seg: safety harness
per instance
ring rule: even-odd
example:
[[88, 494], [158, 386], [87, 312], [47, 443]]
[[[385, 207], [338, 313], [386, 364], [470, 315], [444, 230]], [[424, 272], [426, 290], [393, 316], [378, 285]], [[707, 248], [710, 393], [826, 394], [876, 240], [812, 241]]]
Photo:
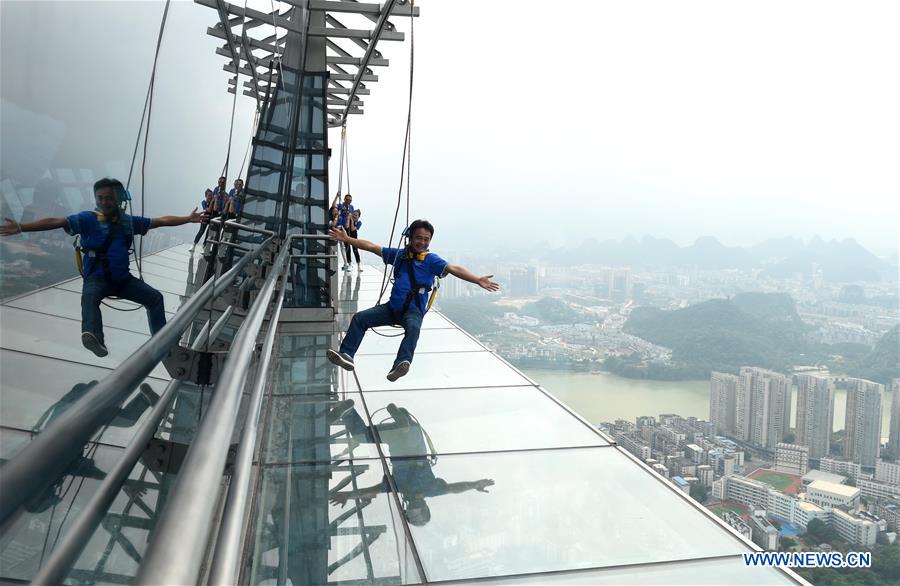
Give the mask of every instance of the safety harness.
[[[126, 249], [131, 249], [133, 242], [133, 234], [131, 230], [125, 232], [120, 221], [121, 215], [110, 222], [103, 213], [95, 210], [98, 223], [105, 222], [109, 224], [108, 232], [103, 242], [98, 246], [88, 248], [80, 245], [80, 236], [76, 236], [73, 246], [75, 250], [76, 264], [84, 279], [88, 278], [97, 268], [98, 264], [103, 268], [104, 274], [108, 281], [112, 280], [109, 264], [108, 250], [115, 237], [119, 234], [125, 234]], [[82, 257], [89, 257], [95, 259], [89, 271], [85, 274], [83, 268], [84, 261]]]
[[[398, 314], [401, 317], [405, 314], [415, 297], [417, 307], [419, 308], [423, 315], [430, 309], [436, 297], [439, 286], [439, 280], [435, 279], [432, 284], [421, 284], [417, 283], [414, 275], [413, 261], [418, 260], [423, 261], [430, 252], [426, 252], [413, 255], [406, 251], [398, 264], [394, 268], [394, 280], [396, 281], [400, 264], [406, 264], [410, 285], [410, 289], [408, 292], [402, 308]], [[423, 309], [422, 305], [421, 294], [432, 291], [427, 304]]]

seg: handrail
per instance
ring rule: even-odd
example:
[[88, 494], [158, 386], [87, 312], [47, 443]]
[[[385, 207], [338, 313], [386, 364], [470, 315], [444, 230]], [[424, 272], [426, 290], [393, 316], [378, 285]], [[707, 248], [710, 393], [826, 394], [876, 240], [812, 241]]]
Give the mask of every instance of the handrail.
[[[35, 584], [62, 584], [67, 573], [87, 544], [126, 479], [155, 433], [161, 420], [165, 417], [182, 381], [173, 379], [167, 386], [149, 415], [141, 424], [120, 458], [111, 469], [85, 505], [31, 582]], [[192, 350], [202, 350], [208, 342], [206, 338], [208, 331], [209, 341], [214, 341], [227, 323], [231, 314], [230, 306], [210, 328], [210, 320], [206, 322], [201, 332], [191, 346]]]
[[216, 510], [216, 498], [197, 498], [202, 491], [219, 488], [247, 376], [255, 344], [278, 279], [285, 267], [290, 245], [286, 242], [253, 305], [235, 336], [210, 404], [184, 460], [165, 509], [160, 517], [137, 576], [137, 584], [192, 584], [197, 582]]
[[235, 227], [248, 232], [253, 232], [270, 236], [276, 234], [272, 231], [248, 225], [242, 224], [233, 219], [224, 221], [220, 218], [214, 218], [208, 223], [213, 224], [223, 224], [227, 227]]
[[0, 525], [5, 524], [25, 502], [45, 489], [57, 479], [99, 428], [114, 417], [115, 410], [166, 354], [171, 346], [178, 343], [181, 334], [210, 299], [221, 293], [243, 269], [274, 237], [270, 236], [257, 250], [244, 256], [221, 278], [207, 281], [176, 313], [172, 319], [80, 400], [53, 422], [17, 455], [3, 466], [0, 480]]
[[267, 380], [264, 375], [268, 370], [271, 359], [279, 318], [286, 290], [286, 280], [289, 273], [285, 270], [282, 280], [282, 285], [269, 323], [269, 327], [260, 356], [256, 379], [249, 403], [245, 424], [242, 431], [230, 481], [227, 498], [211, 564], [211, 573], [208, 583], [212, 585], [226, 585], [237, 584], [240, 560], [240, 547], [250, 487], [253, 455], [257, 438], [263, 395]]

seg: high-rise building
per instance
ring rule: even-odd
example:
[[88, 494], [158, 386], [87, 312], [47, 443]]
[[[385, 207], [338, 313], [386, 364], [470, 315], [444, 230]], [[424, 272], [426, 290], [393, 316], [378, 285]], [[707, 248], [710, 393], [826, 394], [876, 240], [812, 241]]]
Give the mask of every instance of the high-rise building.
[[770, 370], [753, 367], [742, 367], [740, 371], [738, 399], [742, 402], [736, 406], [744, 414], [736, 413], [736, 426], [739, 421], [743, 425], [741, 439], [760, 447], [773, 449], [777, 443], [781, 442], [789, 428], [790, 412], [791, 383], [790, 378]]
[[515, 297], [529, 297], [537, 295], [538, 288], [537, 281], [537, 270], [533, 265], [521, 268], [514, 268], [510, 270], [509, 283], [510, 294]]
[[818, 459], [828, 456], [833, 422], [834, 400], [834, 386], [831, 380], [826, 377], [812, 374], [801, 374], [798, 378], [798, 394], [796, 412], [796, 443], [809, 448], [809, 458]]
[[879, 454], [880, 445], [882, 410], [882, 395], [884, 385], [863, 379], [849, 379], [850, 386], [848, 390], [845, 420], [844, 449], [844, 457], [863, 466], [874, 467]]
[[900, 458], [900, 378], [894, 378], [891, 383], [891, 401], [890, 422], [888, 440], [887, 447], [895, 457]]
[[710, 381], [710, 422], [714, 425], [716, 434], [735, 435], [735, 424], [736, 402], [738, 392], [739, 378], [734, 375], [712, 371]]

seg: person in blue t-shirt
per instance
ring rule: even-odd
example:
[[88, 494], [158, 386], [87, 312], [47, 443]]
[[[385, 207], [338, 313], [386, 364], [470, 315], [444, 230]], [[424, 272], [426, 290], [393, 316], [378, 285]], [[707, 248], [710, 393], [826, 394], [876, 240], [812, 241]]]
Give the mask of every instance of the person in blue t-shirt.
[[[351, 194], [347, 193], [344, 197], [343, 203], [340, 203], [340, 193], [338, 193], [331, 207], [338, 212], [337, 226], [342, 228], [349, 233], [352, 227], [352, 217], [355, 211], [352, 201], [353, 199]], [[341, 270], [350, 271], [350, 248], [348, 244], [345, 248], [345, 262]]]
[[[204, 212], [209, 212], [214, 197], [212, 189], [206, 189], [204, 198], [201, 202], [201, 207]], [[208, 228], [208, 223], [201, 223], [201, 225], [194, 240], [194, 246], [196, 246]]]
[[84, 253], [83, 263], [82, 310], [82, 344], [101, 358], [109, 353], [104, 343], [100, 302], [107, 297], [114, 296], [133, 301], [146, 307], [151, 334], [156, 332], [166, 324], [162, 295], [154, 288], [129, 273], [129, 256], [135, 234], [145, 234], [152, 228], [206, 222], [208, 217], [195, 209], [187, 216], [138, 217], [125, 214], [122, 207], [128, 197], [124, 186], [116, 179], [102, 178], [93, 185], [97, 208], [93, 211], [84, 211], [67, 217], [45, 218], [21, 224], [9, 218], [0, 227], [0, 235], [7, 236], [24, 232], [36, 232], [63, 228], [69, 235], [81, 235], [81, 248]]
[[392, 383], [406, 374], [409, 370], [419, 335], [423, 318], [427, 308], [429, 294], [435, 277], [442, 278], [448, 273], [466, 281], [476, 284], [488, 291], [498, 291], [499, 285], [491, 280], [493, 275], [477, 276], [461, 266], [450, 264], [428, 250], [434, 231], [432, 224], [426, 220], [416, 220], [408, 227], [409, 243], [405, 249], [383, 247], [369, 241], [350, 237], [343, 228], [331, 229], [328, 234], [333, 239], [381, 256], [384, 263], [393, 266], [393, 285], [388, 302], [355, 314], [338, 352], [328, 349], [327, 357], [333, 363], [349, 371], [354, 369], [353, 358], [360, 345], [367, 330], [374, 327], [390, 325], [401, 325], [404, 329], [404, 336], [392, 368], [386, 377]]
[[237, 218], [240, 214], [242, 209], [244, 194], [243, 189], [244, 183], [242, 179], [236, 179], [234, 182], [234, 187], [229, 191], [226, 204], [224, 209], [226, 218], [231, 219]]

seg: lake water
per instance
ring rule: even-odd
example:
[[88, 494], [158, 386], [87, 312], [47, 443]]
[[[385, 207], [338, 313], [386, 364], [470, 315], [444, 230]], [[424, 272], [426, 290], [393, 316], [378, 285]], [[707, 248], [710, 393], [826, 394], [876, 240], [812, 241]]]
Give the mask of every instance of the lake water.
[[[675, 413], [683, 417], [693, 416], [702, 419], [709, 419], [709, 384], [707, 380], [684, 381], [659, 381], [630, 379], [607, 373], [592, 373], [537, 369], [523, 369], [524, 373], [593, 424], [620, 419], [634, 422], [637, 417], [643, 415], [657, 416], [662, 413]], [[846, 391], [838, 389], [835, 394], [834, 432], [843, 429], [846, 403]], [[883, 404], [882, 436], [885, 440], [889, 429], [890, 393], [885, 393]], [[791, 421], [794, 425], [796, 411], [796, 391], [793, 398]]]

